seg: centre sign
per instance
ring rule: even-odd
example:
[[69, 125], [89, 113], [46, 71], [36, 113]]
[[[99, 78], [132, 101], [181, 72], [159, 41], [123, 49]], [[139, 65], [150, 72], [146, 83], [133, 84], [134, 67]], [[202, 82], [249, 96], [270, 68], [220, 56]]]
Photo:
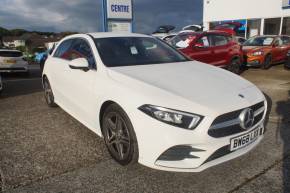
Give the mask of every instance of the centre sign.
[[104, 31], [123, 32], [132, 32], [133, 13], [133, 9], [132, 0], [103, 0], [104, 22]]

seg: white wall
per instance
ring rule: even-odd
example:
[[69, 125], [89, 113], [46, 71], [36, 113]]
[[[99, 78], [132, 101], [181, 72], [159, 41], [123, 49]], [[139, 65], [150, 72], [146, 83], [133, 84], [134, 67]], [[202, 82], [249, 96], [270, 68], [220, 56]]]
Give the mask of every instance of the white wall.
[[25, 46], [25, 41], [23, 40], [15, 40], [14, 43], [15, 47], [24, 46]]
[[204, 0], [204, 23], [213, 21], [234, 20], [242, 19], [261, 18], [268, 18], [275, 17], [290, 16], [290, 9], [282, 9], [282, 0]]

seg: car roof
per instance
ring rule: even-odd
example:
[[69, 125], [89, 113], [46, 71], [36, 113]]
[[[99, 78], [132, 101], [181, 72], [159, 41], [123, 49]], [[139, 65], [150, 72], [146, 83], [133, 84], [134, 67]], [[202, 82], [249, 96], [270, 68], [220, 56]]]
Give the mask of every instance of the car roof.
[[97, 32], [95, 33], [89, 33], [87, 34], [95, 38], [103, 38], [118, 37], [152, 37], [147, 35], [135, 33], [124, 33], [108, 32]]
[[221, 34], [230, 36], [230, 35], [229, 33], [218, 30], [211, 30], [207, 31], [198, 32], [190, 31], [184, 31], [178, 34], [189, 34], [196, 35], [211, 34]]
[[258, 36], [254, 36], [251, 38], [263, 37], [267, 37], [271, 38], [282, 37], [279, 35], [256, 35]]

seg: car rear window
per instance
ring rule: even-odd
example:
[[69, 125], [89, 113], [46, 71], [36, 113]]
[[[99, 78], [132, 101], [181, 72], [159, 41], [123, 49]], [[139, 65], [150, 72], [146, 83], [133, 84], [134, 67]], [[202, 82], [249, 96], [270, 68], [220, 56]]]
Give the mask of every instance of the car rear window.
[[21, 52], [13, 51], [0, 51], [0, 57], [19, 57], [23, 56]]

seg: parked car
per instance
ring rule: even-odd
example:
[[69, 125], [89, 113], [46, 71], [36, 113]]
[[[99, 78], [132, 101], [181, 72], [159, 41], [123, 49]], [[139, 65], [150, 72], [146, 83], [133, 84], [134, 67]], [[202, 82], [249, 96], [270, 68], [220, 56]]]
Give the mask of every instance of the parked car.
[[170, 34], [169, 34], [161, 38], [163, 40], [166, 42], [168, 42], [169, 41], [177, 35], [177, 33], [172, 33]]
[[271, 67], [271, 65], [276, 63], [285, 62], [287, 57], [288, 50], [290, 50], [290, 36], [286, 36], [282, 35], [284, 36], [257, 36], [253, 37], [246, 41], [243, 45], [243, 49], [245, 60], [244, 58], [245, 65], [250, 66], [258, 67], [262, 67], [263, 69], [267, 69]]
[[11, 50], [1, 49], [0, 52], [0, 72], [23, 72], [27, 73], [28, 71], [28, 63], [24, 57], [23, 56], [22, 52], [15, 50]]
[[214, 27], [214, 30], [217, 30], [229, 33], [229, 34], [234, 35], [234, 36], [238, 34], [239, 28], [240, 28], [244, 25], [239, 22], [226, 22], [221, 24], [220, 24]]
[[247, 41], [246, 38], [238, 36], [234, 36], [234, 37], [239, 44], [242, 45]]
[[243, 57], [240, 45], [233, 39], [231, 35], [225, 32], [215, 31], [209, 31], [205, 32], [187, 32], [181, 33], [169, 41], [170, 44], [179, 50], [192, 59], [209, 64], [220, 67], [226, 68], [231, 71], [238, 74], [240, 70], [242, 58]]
[[203, 28], [205, 28], [201, 25], [189, 25], [182, 28], [183, 31], [190, 31], [199, 32], [203, 31]]
[[0, 75], [0, 94], [1, 94], [3, 90], [3, 86], [1, 74]]
[[189, 172], [198, 172], [207, 168], [238, 157], [250, 151], [261, 142], [264, 132], [264, 122], [267, 109], [267, 105], [264, 95], [256, 86], [244, 79], [234, 74], [221, 69], [195, 61], [190, 60], [182, 54], [164, 42], [156, 38], [139, 34], [94, 33], [90, 34], [79, 34], [65, 37], [48, 58], [44, 67], [43, 78], [43, 84], [46, 102], [50, 106], [59, 106], [97, 134], [103, 137], [109, 152], [114, 159], [123, 166], [137, 162], [149, 167], [162, 170]]
[[152, 33], [152, 36], [157, 37], [161, 39], [162, 39], [166, 36], [170, 35], [171, 34], [171, 30], [172, 32], [175, 28], [175, 26], [167, 25], [162, 25], [164, 26], [159, 26], [156, 31]]

